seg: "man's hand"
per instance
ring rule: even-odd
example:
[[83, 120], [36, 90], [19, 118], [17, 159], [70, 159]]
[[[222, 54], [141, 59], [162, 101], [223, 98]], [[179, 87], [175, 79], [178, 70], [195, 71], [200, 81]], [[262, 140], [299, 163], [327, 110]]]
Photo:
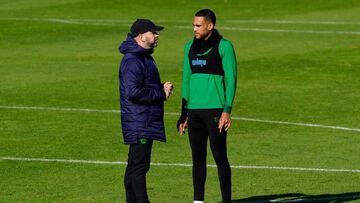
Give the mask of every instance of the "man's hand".
[[182, 135], [184, 134], [187, 127], [187, 118], [186, 121], [184, 123], [180, 123], [179, 126], [179, 134]]
[[173, 89], [173, 86], [171, 82], [169, 81], [168, 81], [164, 83], [163, 88], [164, 91], [166, 95], [166, 99], [168, 99], [172, 93]]
[[218, 127], [220, 132], [222, 132], [222, 131], [224, 128], [226, 132], [231, 126], [231, 118], [229, 113], [225, 112], [223, 112], [219, 120]]
[[182, 135], [184, 134], [186, 129], [188, 126], [188, 117], [187, 100], [183, 98], [182, 99], [181, 109], [181, 113], [176, 125], [178, 131], [180, 135]]
[[188, 117], [185, 115], [181, 115], [178, 120], [177, 123], [177, 129], [180, 135], [183, 135], [184, 134], [186, 129], [188, 125], [187, 123], [188, 121]]

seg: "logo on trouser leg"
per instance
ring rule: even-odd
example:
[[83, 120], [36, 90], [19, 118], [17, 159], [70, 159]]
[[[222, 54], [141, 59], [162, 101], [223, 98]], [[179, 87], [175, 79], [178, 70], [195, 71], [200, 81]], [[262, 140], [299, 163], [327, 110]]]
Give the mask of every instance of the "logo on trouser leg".
[[146, 144], [147, 143], [147, 139], [145, 138], [140, 138], [139, 141], [140, 144]]

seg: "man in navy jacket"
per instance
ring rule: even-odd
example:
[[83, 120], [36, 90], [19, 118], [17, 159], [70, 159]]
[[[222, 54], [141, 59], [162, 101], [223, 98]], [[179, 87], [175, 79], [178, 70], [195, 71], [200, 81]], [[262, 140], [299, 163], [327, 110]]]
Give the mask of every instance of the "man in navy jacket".
[[150, 167], [151, 152], [153, 140], [166, 141], [163, 117], [164, 110], [163, 103], [170, 96], [173, 87], [171, 82], [161, 83], [159, 73], [154, 60], [151, 55], [157, 44], [159, 33], [164, 27], [156, 25], [148, 19], [138, 19], [133, 24], [128, 35], [126, 40], [120, 45], [119, 50], [124, 56], [121, 62], [119, 70], [120, 94], [121, 116], [122, 131], [125, 144], [129, 144], [128, 163], [125, 173], [124, 182], [127, 203], [149, 203], [146, 187], [146, 174]]

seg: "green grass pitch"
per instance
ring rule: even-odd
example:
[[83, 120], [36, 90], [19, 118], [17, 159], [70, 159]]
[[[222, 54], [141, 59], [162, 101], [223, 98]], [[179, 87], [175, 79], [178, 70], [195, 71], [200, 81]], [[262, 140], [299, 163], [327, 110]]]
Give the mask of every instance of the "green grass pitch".
[[[152, 162], [169, 165], [153, 165], [148, 174], [148, 191], [151, 201], [157, 203], [192, 203], [191, 157], [187, 135], [179, 137], [175, 127], [180, 107], [183, 46], [192, 36], [192, 21], [194, 13], [201, 8], [212, 8], [218, 17], [216, 26], [222, 35], [233, 43], [237, 55], [238, 71], [238, 86], [232, 114], [234, 121], [228, 139], [228, 153], [232, 168], [234, 202], [286, 202], [291, 200], [310, 202], [360, 202], [360, 0], [207, 0], [201, 1], [179, 0], [128, 1], [120, 0], [99, 1], [95, 0], [0, 0], [0, 202], [124, 202], [123, 176], [125, 165], [117, 162], [126, 162], [128, 146], [123, 145], [120, 124], [118, 82], [117, 76], [118, 66], [122, 56], [117, 50], [119, 45], [125, 38], [131, 24], [137, 18], [149, 18], [166, 27], [161, 33], [158, 47], [153, 55], [160, 71], [162, 81], [171, 80], [175, 85], [174, 93], [165, 106], [165, 120], [168, 143], [154, 143]], [[209, 167], [206, 185], [206, 203], [221, 201], [216, 168]], [[210, 150], [208, 151], [208, 165], [214, 165]]]

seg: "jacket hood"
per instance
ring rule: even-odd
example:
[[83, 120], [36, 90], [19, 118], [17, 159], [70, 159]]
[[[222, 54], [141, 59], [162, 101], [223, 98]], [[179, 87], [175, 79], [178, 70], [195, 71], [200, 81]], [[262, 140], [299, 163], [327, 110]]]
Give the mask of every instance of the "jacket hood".
[[122, 42], [120, 46], [119, 45], [119, 50], [122, 54], [131, 53], [151, 54], [153, 51], [153, 49], [146, 49], [138, 45], [137, 43], [130, 34], [128, 34], [126, 40]]

